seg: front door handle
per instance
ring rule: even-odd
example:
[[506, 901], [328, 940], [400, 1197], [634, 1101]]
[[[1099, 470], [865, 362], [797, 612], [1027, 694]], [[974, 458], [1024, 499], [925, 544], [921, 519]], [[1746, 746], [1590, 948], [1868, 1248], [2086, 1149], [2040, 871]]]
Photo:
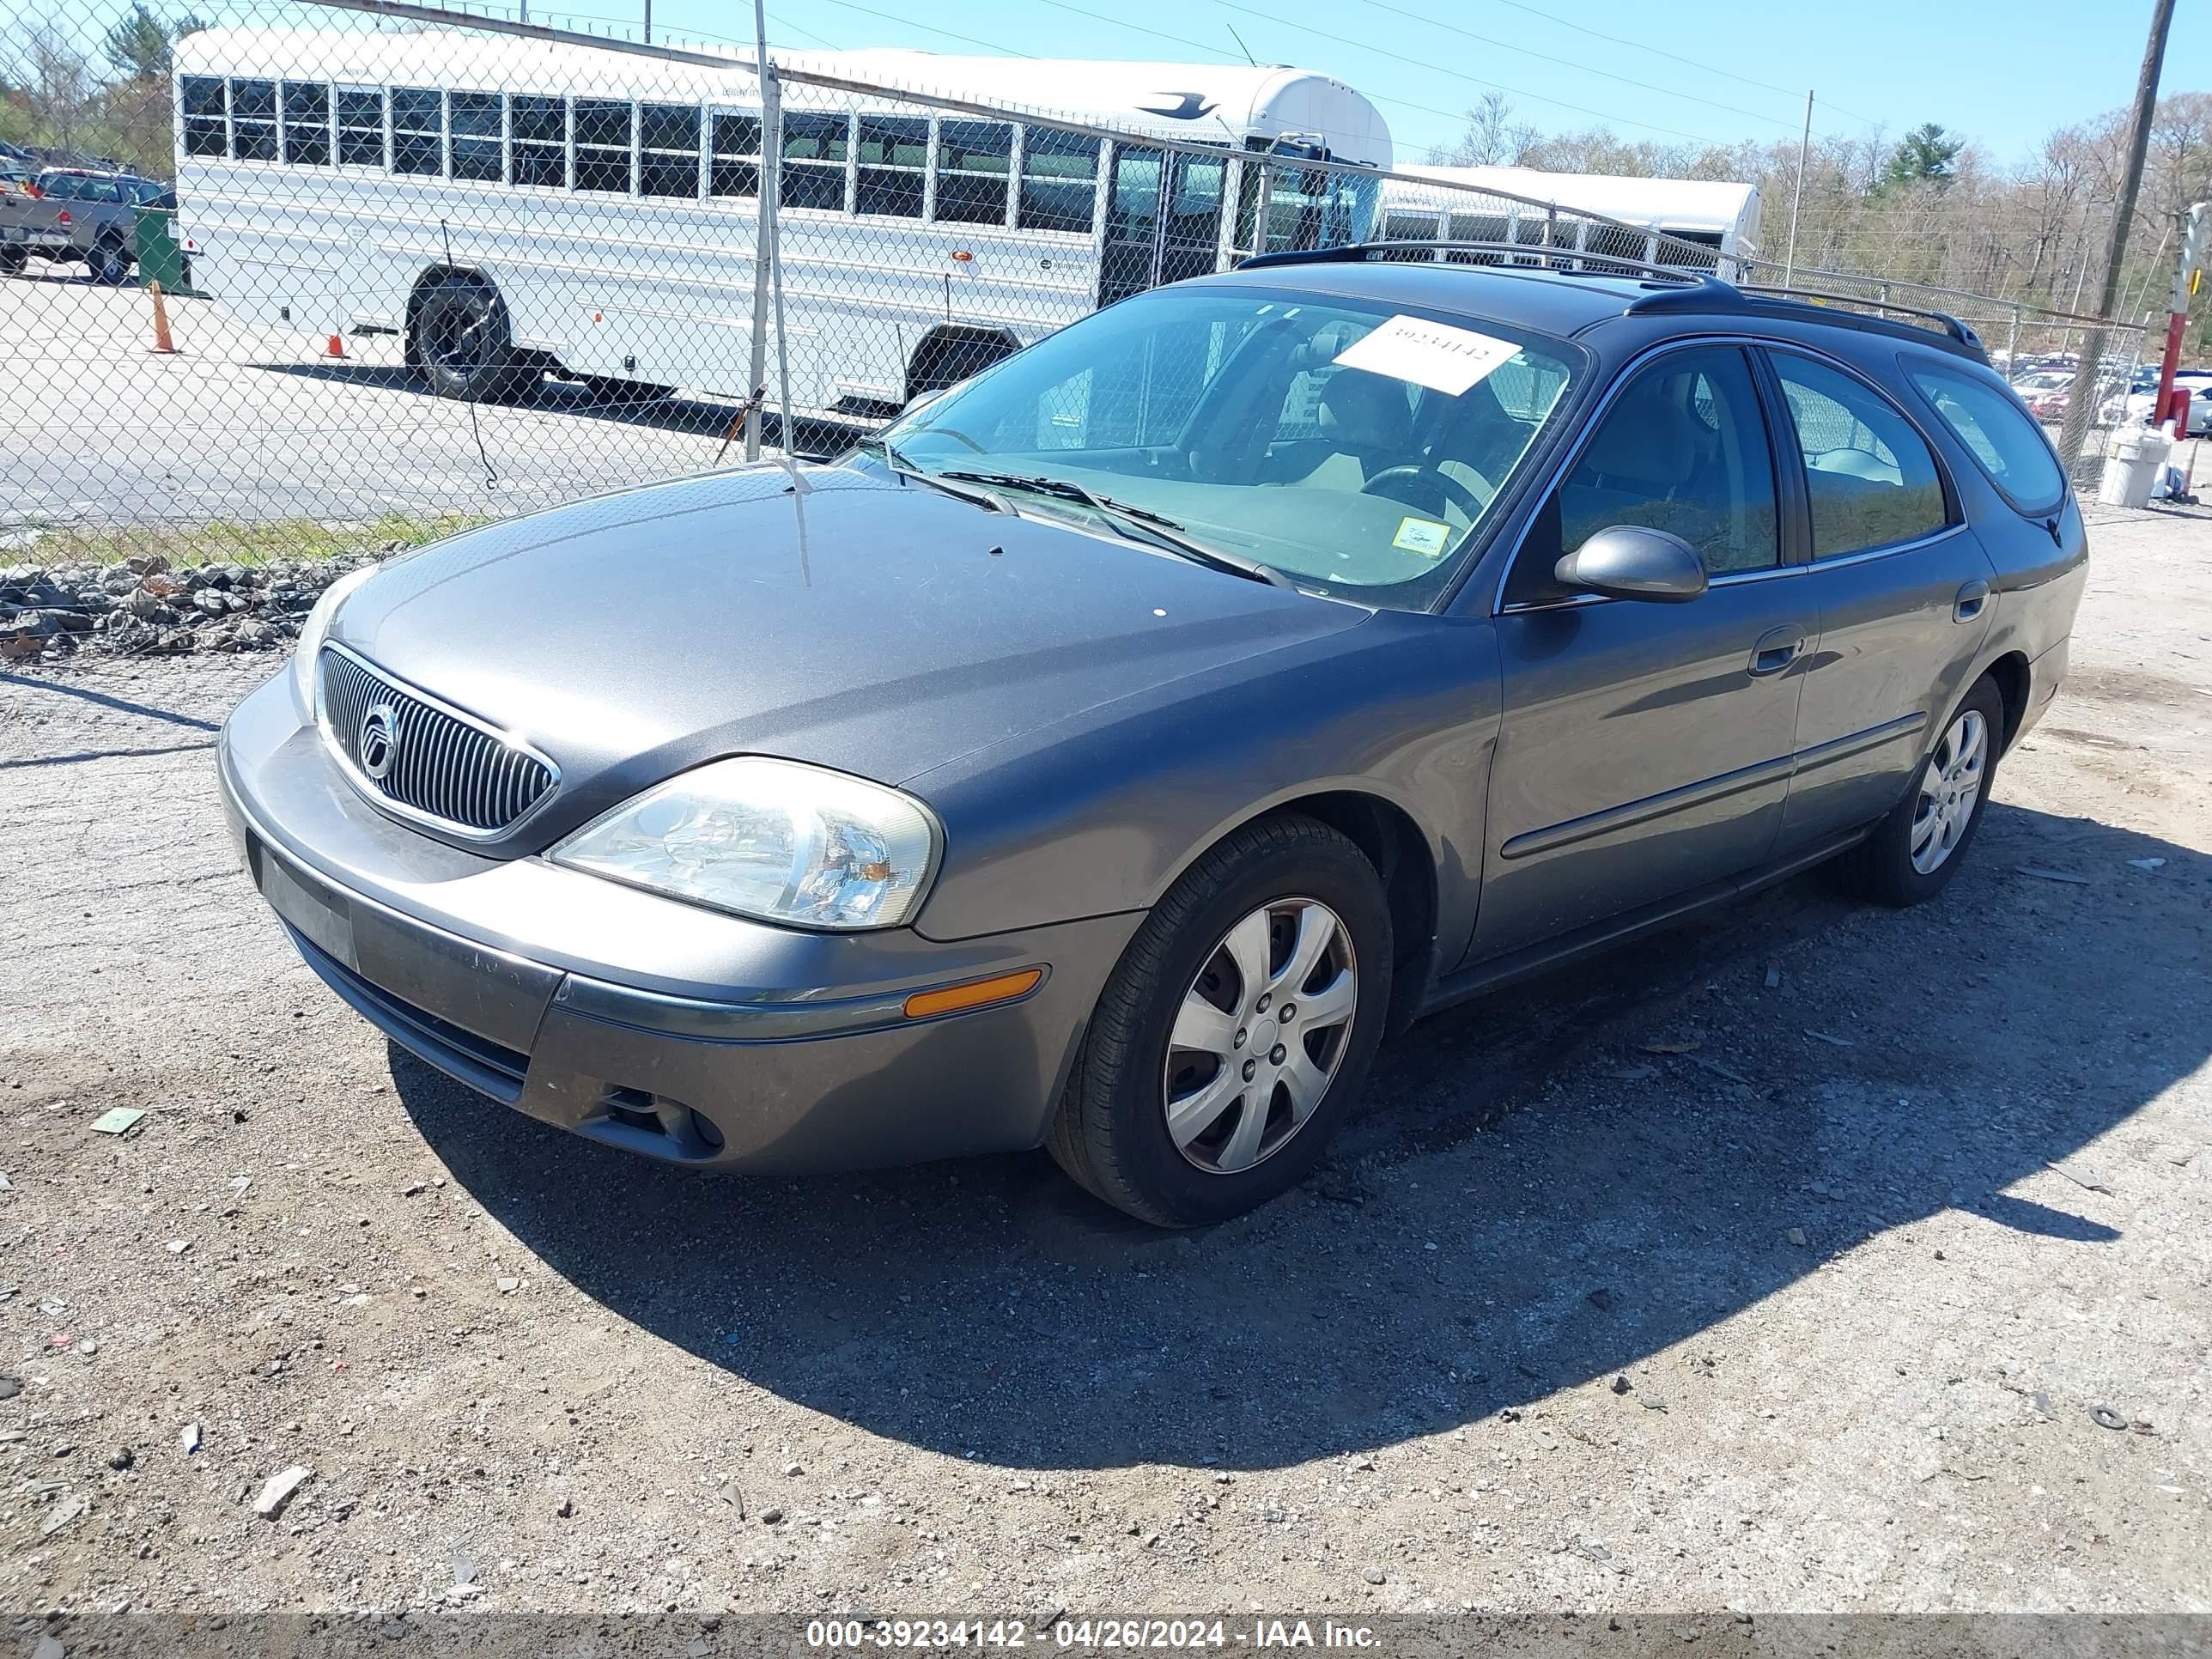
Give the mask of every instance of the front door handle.
[[1955, 622], [1963, 623], [1973, 621], [1982, 614], [1989, 598], [1990, 590], [1988, 582], [1978, 579], [1967, 581], [1960, 587], [1954, 599], [1954, 617]]
[[1802, 629], [1792, 625], [1775, 629], [1761, 635], [1756, 641], [1747, 671], [1756, 678], [1782, 672], [1796, 659], [1807, 643], [1807, 635]]

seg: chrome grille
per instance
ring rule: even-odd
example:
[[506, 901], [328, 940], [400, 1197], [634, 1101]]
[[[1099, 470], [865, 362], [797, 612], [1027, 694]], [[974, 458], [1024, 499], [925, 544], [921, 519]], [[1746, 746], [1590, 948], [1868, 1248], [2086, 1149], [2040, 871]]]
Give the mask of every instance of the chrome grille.
[[[327, 644], [320, 653], [321, 719], [325, 734], [362, 788], [404, 812], [462, 834], [487, 837], [509, 830], [544, 799], [558, 780], [552, 764], [505, 735], [402, 684], [343, 647]], [[369, 759], [364, 759], [364, 727], [377, 714], [383, 715]], [[379, 778], [370, 759], [386, 769]]]

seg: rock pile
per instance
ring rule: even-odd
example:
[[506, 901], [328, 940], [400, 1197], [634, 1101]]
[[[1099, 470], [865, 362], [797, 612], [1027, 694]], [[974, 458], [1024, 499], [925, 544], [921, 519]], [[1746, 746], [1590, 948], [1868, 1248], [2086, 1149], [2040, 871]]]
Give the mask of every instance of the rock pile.
[[140, 655], [280, 649], [296, 637], [301, 620], [329, 583], [380, 556], [367, 551], [311, 561], [246, 563], [223, 562], [177, 568], [158, 554], [109, 564], [43, 567], [25, 563], [0, 566], [0, 661], [59, 660], [83, 652]]

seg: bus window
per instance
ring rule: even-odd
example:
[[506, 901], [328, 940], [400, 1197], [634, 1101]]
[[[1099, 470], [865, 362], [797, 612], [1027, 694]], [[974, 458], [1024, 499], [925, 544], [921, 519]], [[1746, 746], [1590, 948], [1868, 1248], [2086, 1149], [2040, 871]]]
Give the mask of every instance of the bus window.
[[289, 165], [325, 167], [331, 161], [330, 115], [330, 92], [326, 83], [285, 82], [282, 88], [283, 158]]
[[220, 76], [185, 76], [182, 81], [184, 148], [186, 155], [222, 157], [228, 152], [225, 84]]
[[858, 122], [856, 212], [913, 218], [922, 217], [927, 161], [928, 124], [926, 118], [862, 116]]
[[[1389, 241], [1433, 242], [1440, 238], [1438, 214], [1389, 210], [1383, 215], [1382, 239]], [[1420, 263], [1434, 258], [1428, 248], [1393, 249], [1383, 256], [1388, 260]]]
[[578, 191], [628, 195], [630, 191], [632, 124], [632, 106], [627, 101], [578, 98], [574, 103], [576, 155], [574, 187]]
[[713, 149], [708, 193], [717, 198], [753, 198], [758, 194], [763, 123], [759, 115], [718, 112], [713, 115]]
[[780, 197], [782, 206], [841, 210], [845, 207], [845, 166], [849, 143], [849, 117], [841, 114], [786, 114], [783, 122]]
[[398, 174], [434, 176], [443, 172], [441, 94], [434, 88], [393, 88], [390, 94], [392, 131], [392, 171]]
[[1025, 131], [1016, 223], [1022, 228], [1091, 233], [1093, 223], [1099, 150], [1097, 139], [1032, 127]]
[[384, 131], [385, 124], [384, 94], [380, 88], [340, 88], [337, 93], [337, 158], [340, 166], [364, 166], [381, 168], [385, 161]]
[[503, 176], [501, 95], [494, 93], [456, 91], [450, 94], [452, 177], [458, 180], [499, 182]]
[[512, 183], [522, 185], [562, 189], [567, 181], [565, 102], [561, 97], [540, 96], [513, 96], [509, 100], [512, 146]]
[[641, 108], [640, 193], [649, 198], [696, 198], [698, 194], [701, 112], [696, 106], [647, 103]]
[[272, 161], [278, 159], [276, 82], [266, 80], [235, 80], [231, 82], [234, 144], [233, 155], [235, 159]]
[[941, 222], [1003, 224], [1006, 219], [1012, 129], [1008, 124], [948, 119], [940, 125], [935, 217]]

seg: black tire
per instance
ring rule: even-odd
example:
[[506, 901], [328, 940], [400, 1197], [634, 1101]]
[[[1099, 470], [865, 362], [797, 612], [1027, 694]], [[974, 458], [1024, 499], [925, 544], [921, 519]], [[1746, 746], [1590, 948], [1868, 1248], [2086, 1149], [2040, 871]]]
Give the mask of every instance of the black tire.
[[[1896, 908], [1908, 907], [1934, 898], [1948, 884], [1961, 865], [1988, 805], [2007, 731], [2003, 699], [1994, 680], [1985, 676], [1976, 682], [1946, 720], [1928, 754], [1916, 766], [1913, 780], [1902, 799], [1867, 840], [1841, 856], [1833, 867], [1845, 889], [1857, 897]], [[1982, 747], [1976, 791], [1970, 809], [1942, 860], [1928, 871], [1916, 867], [1912, 851], [1930, 812], [1940, 801], [1941, 780], [1930, 775], [1942, 771], [1946, 749], [1969, 716], [1979, 717]], [[1941, 840], [1943, 828], [1938, 823], [1934, 831]]]
[[543, 377], [542, 362], [516, 352], [505, 306], [495, 289], [480, 279], [446, 278], [434, 283], [414, 306], [406, 346], [406, 360], [426, 386], [436, 394], [467, 403], [516, 403], [533, 395]]
[[0, 276], [12, 276], [21, 274], [27, 265], [28, 255], [22, 247], [0, 246]]
[[[1392, 925], [1382, 883], [1357, 845], [1311, 817], [1285, 815], [1243, 828], [1203, 855], [1154, 908], [1126, 951], [1101, 997], [1047, 1142], [1053, 1157], [1073, 1178], [1104, 1201], [1157, 1226], [1185, 1227], [1214, 1224], [1261, 1205], [1304, 1180], [1324, 1156], [1330, 1137], [1360, 1091], [1388, 1015], [1393, 961]], [[1252, 1165], [1229, 1174], [1200, 1167], [1176, 1146], [1166, 1121], [1170, 1036], [1185, 994], [1215, 960], [1231, 928], [1271, 902], [1313, 900], [1334, 911], [1349, 940], [1357, 1000], [1351, 1018], [1340, 1033], [1314, 1035], [1336, 1067], [1310, 1113]], [[1280, 1123], [1285, 1112], [1271, 1090], [1262, 1123]]]
[[87, 256], [88, 269], [92, 280], [105, 286], [121, 286], [129, 280], [134, 262], [131, 254], [118, 240], [103, 239], [94, 246]]

